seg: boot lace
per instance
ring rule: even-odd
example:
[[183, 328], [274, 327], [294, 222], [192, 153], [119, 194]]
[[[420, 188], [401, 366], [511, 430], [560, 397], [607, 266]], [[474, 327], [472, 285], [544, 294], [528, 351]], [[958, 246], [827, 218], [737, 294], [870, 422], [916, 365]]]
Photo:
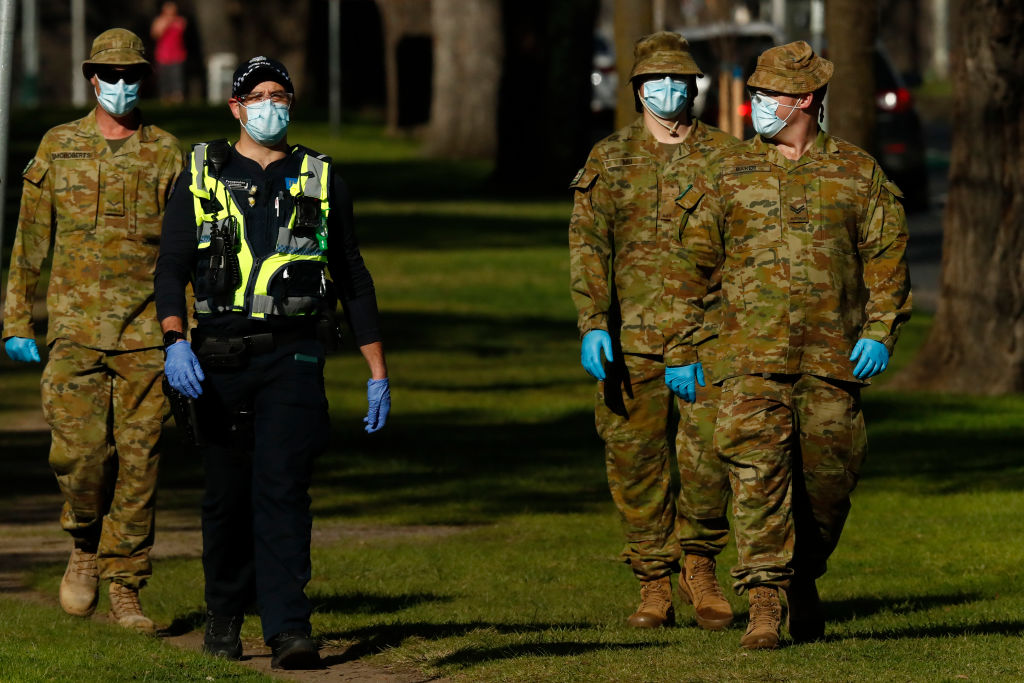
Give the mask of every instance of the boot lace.
[[691, 572], [687, 575], [687, 583], [694, 595], [694, 601], [699, 603], [704, 601], [705, 596], [720, 597], [725, 598], [715, 575], [715, 563], [712, 559], [696, 555]]
[[776, 594], [767, 589], [751, 591], [749, 625], [748, 630], [754, 630], [759, 628], [776, 629], [781, 619], [781, 607]]
[[210, 615], [208, 618], [207, 632], [209, 637], [216, 640], [224, 640], [236, 638], [241, 627], [243, 616], [218, 616]]
[[72, 573], [81, 574], [93, 578], [98, 575], [98, 570], [95, 553], [90, 553], [76, 549], [72, 557]]
[[141, 605], [139, 599], [138, 591], [119, 584], [114, 584], [116, 587], [110, 593], [111, 602], [113, 611], [121, 615], [132, 614], [142, 614]]
[[671, 591], [668, 587], [668, 582], [660, 580], [658, 581], [651, 581], [643, 583], [641, 587], [641, 611], [661, 613], [666, 611], [671, 603]]

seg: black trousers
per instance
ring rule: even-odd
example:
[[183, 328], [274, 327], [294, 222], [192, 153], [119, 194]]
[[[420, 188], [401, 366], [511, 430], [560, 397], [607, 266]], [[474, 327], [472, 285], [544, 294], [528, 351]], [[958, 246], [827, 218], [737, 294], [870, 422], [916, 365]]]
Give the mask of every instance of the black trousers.
[[251, 356], [244, 368], [229, 370], [205, 369], [203, 392], [196, 406], [201, 435], [206, 488], [202, 504], [203, 560], [207, 608], [219, 616], [241, 615], [254, 599], [258, 601], [265, 641], [284, 631], [310, 631], [311, 604], [303, 591], [311, 576], [310, 553], [311, 523], [309, 488], [313, 459], [325, 449], [329, 436], [329, 419], [323, 379], [324, 351], [318, 340], [292, 341], [270, 352]]

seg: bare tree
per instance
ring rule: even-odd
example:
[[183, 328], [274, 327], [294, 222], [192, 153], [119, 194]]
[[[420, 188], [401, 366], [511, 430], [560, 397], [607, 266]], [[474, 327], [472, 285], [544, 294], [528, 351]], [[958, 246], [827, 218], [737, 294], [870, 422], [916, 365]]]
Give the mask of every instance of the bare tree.
[[874, 49], [878, 27], [878, 15], [877, 0], [828, 0], [826, 4], [826, 27], [830, 59], [835, 63], [835, 74], [829, 85], [829, 129], [831, 133], [865, 149], [872, 149], [875, 123], [875, 108]]
[[1024, 4], [1010, 0], [959, 0], [953, 8], [952, 27], [953, 134], [948, 203], [945, 215], [940, 296], [937, 315], [925, 345], [896, 383], [902, 387], [991, 395], [1024, 391], [1024, 130], [1022, 76], [1024, 72]]
[[430, 121], [427, 140], [427, 153], [448, 158], [493, 158], [497, 145], [496, 114], [503, 53], [500, 0], [432, 0], [432, 14], [434, 35], [434, 71]]

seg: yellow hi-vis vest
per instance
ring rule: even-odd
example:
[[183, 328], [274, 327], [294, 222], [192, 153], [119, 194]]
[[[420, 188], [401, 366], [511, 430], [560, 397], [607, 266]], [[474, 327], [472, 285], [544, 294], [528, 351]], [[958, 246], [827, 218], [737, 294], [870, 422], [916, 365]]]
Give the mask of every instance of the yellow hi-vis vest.
[[[192, 183], [189, 188], [193, 196], [197, 232], [199, 261], [209, 260], [212, 237], [216, 228], [226, 229], [235, 228], [233, 250], [239, 266], [240, 282], [236, 282], [232, 296], [202, 296], [201, 286], [196, 288], [195, 312], [199, 316], [227, 312], [245, 312], [250, 318], [263, 319], [268, 315], [308, 315], [318, 313], [327, 293], [326, 267], [328, 199], [330, 162], [304, 152], [298, 179], [288, 190], [293, 197], [305, 196], [318, 199], [320, 208], [320, 227], [312, 236], [295, 235], [294, 229], [297, 211], [294, 205], [286, 224], [278, 227], [277, 245], [273, 253], [260, 257], [254, 254], [246, 233], [244, 216], [226, 185], [210, 175], [206, 159], [208, 143], [194, 144], [191, 156]], [[307, 285], [303, 291], [288, 295], [287, 279], [297, 271], [304, 271]], [[308, 285], [311, 273], [318, 284], [317, 291], [311, 291]], [[270, 296], [271, 288], [285, 292], [284, 296]]]

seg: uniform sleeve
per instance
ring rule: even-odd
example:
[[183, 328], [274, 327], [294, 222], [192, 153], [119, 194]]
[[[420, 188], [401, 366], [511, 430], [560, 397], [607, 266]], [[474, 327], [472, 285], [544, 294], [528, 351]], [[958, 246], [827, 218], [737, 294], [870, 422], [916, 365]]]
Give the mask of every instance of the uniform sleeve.
[[346, 184], [338, 173], [332, 173], [330, 206], [331, 210], [328, 219], [328, 266], [332, 280], [337, 288], [346, 318], [358, 346], [380, 341], [379, 315], [373, 280], [362, 258], [355, 232], [352, 200]]
[[54, 224], [52, 198], [52, 173], [48, 173], [50, 161], [47, 143], [44, 138], [35, 156], [23, 172], [23, 187], [19, 217], [13, 244], [4, 312], [4, 339], [15, 336], [34, 338], [32, 312], [41, 266], [49, 251]]
[[611, 305], [611, 273], [613, 245], [612, 231], [614, 223], [613, 204], [606, 179], [601, 177], [597, 158], [591, 157], [570, 186], [574, 193], [574, 205], [569, 228], [571, 295], [578, 312], [578, 326], [581, 337], [593, 329], [608, 330], [608, 315]]
[[672, 240], [672, 245], [665, 257], [667, 261], [664, 268], [665, 290], [662, 302], [663, 311], [659, 318], [665, 343], [665, 363], [669, 366], [689, 365], [699, 360], [696, 346], [709, 338], [709, 332], [716, 334], [717, 328], [705, 326], [705, 310], [719, 308], [720, 274], [719, 267], [723, 259], [721, 207], [714, 186], [706, 174], [698, 174], [694, 179], [694, 184], [681, 193], [678, 202], [683, 210], [679, 232]]
[[188, 187], [191, 181], [191, 172], [184, 172], [179, 174], [170, 194], [163, 220], [159, 254], [154, 276], [155, 298], [158, 320], [173, 316], [187, 320], [186, 286], [190, 282], [195, 265], [198, 246], [196, 230], [196, 221], [191, 192]]
[[897, 187], [886, 179], [880, 168], [875, 164], [872, 179], [871, 197], [860, 231], [858, 249], [863, 266], [863, 279], [868, 294], [865, 309], [865, 322], [860, 336], [885, 344], [891, 355], [901, 326], [910, 318], [912, 305], [910, 280], [906, 254], [909, 235], [905, 213], [899, 198], [903, 196]]

